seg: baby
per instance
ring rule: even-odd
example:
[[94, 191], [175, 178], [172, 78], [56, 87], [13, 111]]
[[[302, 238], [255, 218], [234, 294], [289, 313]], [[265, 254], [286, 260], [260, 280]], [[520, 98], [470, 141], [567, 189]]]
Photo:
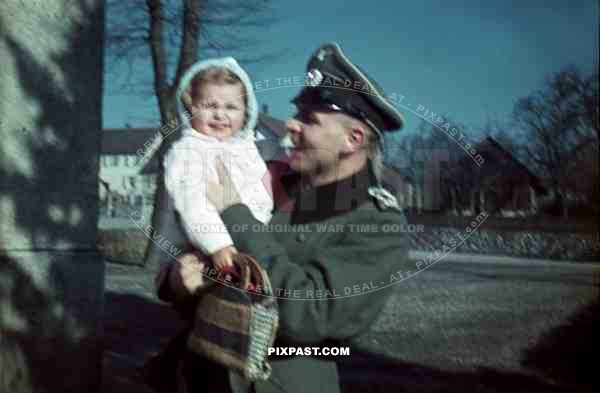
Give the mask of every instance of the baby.
[[220, 182], [223, 171], [227, 171], [231, 187], [230, 194], [249, 207], [256, 219], [266, 224], [270, 220], [273, 207], [271, 195], [269, 174], [255, 143], [255, 128], [258, 116], [257, 104], [248, 75], [232, 57], [213, 59], [196, 63], [183, 76], [177, 95], [181, 120], [191, 126], [183, 129], [181, 138], [174, 142], [164, 158], [165, 183], [169, 197], [179, 215], [185, 233], [191, 245], [210, 259], [217, 270], [225, 270], [232, 265], [232, 258], [237, 253], [232, 240], [218, 212], [207, 197], [207, 184]]

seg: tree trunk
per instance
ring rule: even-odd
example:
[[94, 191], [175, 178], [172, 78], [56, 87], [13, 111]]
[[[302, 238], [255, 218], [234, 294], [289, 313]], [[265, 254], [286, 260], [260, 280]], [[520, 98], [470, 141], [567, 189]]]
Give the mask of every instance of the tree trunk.
[[171, 121], [177, 119], [177, 106], [175, 100], [175, 88], [170, 88], [170, 87], [160, 92], [156, 92], [160, 114], [161, 125], [166, 125], [171, 124]]
[[559, 189], [556, 193], [555, 199], [556, 205], [560, 211], [563, 217], [567, 217], [568, 215], [568, 210], [566, 205], [564, 196], [560, 190]]
[[[164, 46], [164, 10], [162, 0], [146, 0], [150, 17], [150, 36], [149, 43], [151, 51], [154, 71], [154, 89], [160, 112], [162, 126], [177, 124], [177, 129], [169, 132], [168, 137], [163, 140], [159, 150], [155, 153], [158, 157], [159, 163], [159, 170], [157, 176], [157, 187], [154, 199], [154, 206], [151, 221], [154, 230], [175, 245], [181, 245], [183, 233], [178, 226], [173, 208], [169, 203], [169, 199], [164, 184], [164, 175], [162, 165], [162, 158], [170, 145], [179, 137], [182, 128], [178, 121], [176, 97], [175, 98], [177, 87], [184, 73], [198, 59], [200, 27], [201, 0], [184, 0], [182, 27], [183, 36], [180, 48], [177, 70], [172, 82], [168, 82], [166, 72], [166, 54]], [[145, 255], [145, 266], [151, 269], [157, 269], [161, 263], [169, 261], [170, 257], [155, 242], [149, 242]]]

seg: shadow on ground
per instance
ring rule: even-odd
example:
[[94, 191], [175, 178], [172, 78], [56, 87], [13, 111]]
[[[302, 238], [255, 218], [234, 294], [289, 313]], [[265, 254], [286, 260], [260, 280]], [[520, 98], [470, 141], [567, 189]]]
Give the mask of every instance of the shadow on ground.
[[552, 379], [587, 385], [592, 387], [595, 392], [600, 391], [600, 385], [598, 371], [598, 350], [592, 346], [594, 333], [598, 334], [600, 330], [600, 292], [595, 301], [581, 309], [572, 316], [562, 325], [552, 329], [542, 336], [534, 347], [526, 351], [522, 362], [525, 367], [535, 370]]
[[341, 377], [342, 391], [346, 393], [452, 393], [559, 393], [594, 392], [590, 387], [572, 385], [546, 379], [528, 374], [483, 368], [472, 371], [445, 371], [419, 364], [400, 361], [354, 351], [353, 355], [340, 360], [339, 365]]
[[522, 372], [511, 372], [498, 369], [484, 368], [468, 371], [449, 372], [419, 364], [404, 362], [380, 356], [353, 351], [351, 357], [340, 357], [339, 366], [344, 393], [376, 393], [399, 392], [424, 393], [476, 392], [481, 393], [510, 393], [600, 392], [600, 379], [597, 368], [598, 363], [597, 350], [592, 345], [594, 332], [600, 332], [600, 295], [596, 300], [578, 310], [560, 326], [551, 329], [541, 336], [531, 348], [524, 350], [521, 362]]
[[141, 372], [145, 361], [160, 350], [174, 336], [182, 326], [177, 314], [167, 305], [156, 302], [144, 297], [136, 295], [106, 292], [105, 299], [104, 345], [103, 370], [103, 393], [151, 393], [151, 389], [144, 385]]

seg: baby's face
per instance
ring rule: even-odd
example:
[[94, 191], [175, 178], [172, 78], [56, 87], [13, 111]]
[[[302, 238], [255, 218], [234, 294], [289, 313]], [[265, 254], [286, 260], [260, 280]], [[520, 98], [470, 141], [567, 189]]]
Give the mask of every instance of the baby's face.
[[[242, 85], [240, 84], [222, 84], [208, 83], [199, 88], [193, 100], [193, 105], [200, 111], [194, 111], [190, 120], [192, 127], [197, 131], [203, 134], [215, 137], [222, 141], [238, 133], [244, 125], [246, 108]], [[208, 100], [212, 98], [212, 102]]]

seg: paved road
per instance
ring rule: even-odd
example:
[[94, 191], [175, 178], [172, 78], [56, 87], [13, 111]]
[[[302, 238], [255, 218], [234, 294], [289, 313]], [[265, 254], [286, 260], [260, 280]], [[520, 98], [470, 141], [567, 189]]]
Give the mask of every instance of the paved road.
[[[598, 331], [600, 311], [598, 284], [600, 265], [536, 261], [525, 263], [522, 259], [506, 258], [478, 258], [466, 255], [452, 254], [415, 276], [398, 284], [393, 296], [374, 328], [362, 342], [365, 347], [383, 354], [396, 361], [399, 367], [393, 367], [394, 362], [379, 363], [368, 357], [366, 362], [347, 358], [347, 363], [356, 367], [376, 370], [384, 365], [388, 367], [386, 382], [396, 382], [403, 387], [412, 382], [426, 385], [436, 381], [447, 387], [449, 382], [468, 384], [473, 391], [476, 386], [490, 384], [488, 391], [492, 391], [496, 383], [511, 384], [504, 391], [552, 391], [549, 386], [522, 381], [520, 374], [538, 371], [546, 379], [557, 379], [582, 383], [593, 376], [590, 361], [583, 356], [591, 347], [592, 323]], [[438, 391], [427, 386], [421, 389], [413, 386], [409, 391], [418, 392]]]
[[[438, 262], [419, 274], [398, 284], [384, 312], [350, 357], [339, 358], [344, 390], [348, 392], [460, 392], [464, 391], [491, 392], [591, 392], [597, 358], [591, 347], [592, 330], [599, 331], [600, 302], [598, 288], [600, 264], [579, 264], [539, 261], [525, 262], [511, 258], [486, 258], [455, 255]], [[172, 312], [154, 300], [151, 293], [151, 274], [142, 269], [130, 268], [109, 265], [107, 277], [107, 320], [106, 391], [143, 392], [132, 370], [141, 365], [145, 356], [151, 353], [177, 329]]]

